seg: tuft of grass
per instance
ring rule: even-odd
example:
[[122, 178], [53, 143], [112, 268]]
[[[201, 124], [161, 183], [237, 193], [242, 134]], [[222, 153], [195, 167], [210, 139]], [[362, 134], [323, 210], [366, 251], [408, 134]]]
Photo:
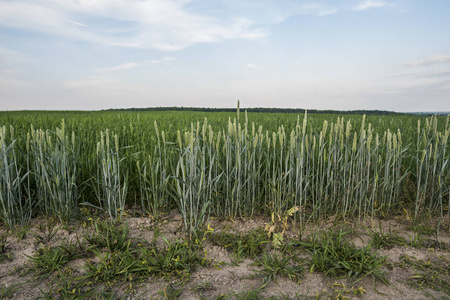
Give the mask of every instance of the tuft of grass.
[[264, 267], [261, 271], [256, 271], [264, 275], [264, 282], [275, 281], [277, 276], [286, 277], [294, 281], [298, 282], [303, 277], [303, 273], [305, 268], [300, 264], [292, 263], [292, 256], [284, 256], [284, 257], [280, 254], [270, 254], [264, 253], [262, 258], [256, 260], [255, 265]]
[[197, 284], [191, 288], [193, 290], [202, 292], [204, 291], [213, 290], [214, 288], [214, 287], [211, 283], [211, 282], [206, 281], [208, 282], [202, 282]]
[[92, 246], [97, 249], [107, 249], [112, 252], [125, 250], [129, 245], [129, 231], [127, 225], [119, 225], [115, 222], [110, 220], [98, 220], [93, 221], [93, 232], [85, 234], [85, 240]]
[[14, 293], [18, 291], [20, 289], [20, 285], [22, 284], [16, 284], [8, 287], [1, 285], [0, 286], [0, 299], [13, 299], [14, 297]]
[[115, 299], [113, 293], [103, 291], [99, 292], [94, 288], [83, 288], [79, 283], [74, 281], [70, 278], [66, 277], [62, 272], [60, 272], [55, 281], [57, 287], [47, 292], [41, 291], [42, 296], [38, 299], [54, 300], [59, 299], [72, 300], [93, 299], [97, 300], [110, 299]]
[[386, 249], [390, 249], [398, 245], [405, 245], [406, 243], [405, 239], [397, 234], [391, 232], [389, 228], [389, 233], [385, 233], [380, 227], [380, 231], [371, 231], [370, 234], [372, 241], [371, 245], [375, 248], [378, 249], [384, 248]]
[[30, 228], [28, 225], [27, 226], [19, 227], [20, 226], [15, 227], [14, 234], [14, 235], [16, 238], [17, 242], [19, 242], [25, 238]]
[[133, 278], [132, 274], [133, 272], [133, 268], [137, 265], [138, 259], [138, 252], [134, 249], [130, 248], [130, 242], [128, 242], [127, 248], [121, 251], [118, 251], [102, 253], [96, 250], [92, 250], [99, 260], [98, 263], [87, 262], [86, 265], [87, 274], [82, 278], [85, 280], [92, 283], [107, 282], [108, 286], [115, 283], [119, 280], [131, 281]]
[[179, 299], [183, 289], [174, 287], [172, 284], [169, 284], [164, 287], [164, 288], [160, 293], [164, 298], [162, 299], [169, 300]]
[[35, 252], [34, 256], [27, 256], [31, 265], [29, 271], [35, 273], [39, 276], [41, 276], [52, 273], [59, 270], [66, 265], [70, 261], [82, 257], [83, 255], [79, 253], [78, 248], [76, 244], [69, 243], [64, 241], [59, 246], [55, 247], [44, 246], [44, 247]]
[[450, 262], [447, 258], [443, 256], [436, 259], [426, 261], [417, 259], [410, 256], [405, 255], [401, 256], [401, 266], [408, 267], [412, 267], [415, 274], [411, 276], [409, 280], [409, 284], [413, 287], [422, 290], [428, 288], [432, 289], [436, 291], [441, 291], [445, 293], [450, 296], [450, 287], [449, 283], [450, 279]]
[[53, 219], [49, 218], [45, 223], [41, 223], [37, 226], [40, 232], [40, 234], [34, 234], [34, 237], [37, 243], [47, 244], [48, 243], [53, 239], [58, 232], [62, 225], [58, 226], [56, 221]]
[[208, 257], [200, 257], [201, 247], [197, 244], [193, 244], [187, 240], [178, 240], [170, 243], [166, 238], [162, 237], [166, 246], [162, 249], [149, 245], [142, 246], [140, 243], [127, 242], [125, 249], [121, 248], [103, 253], [98, 250], [92, 250], [97, 257], [99, 261], [98, 263], [89, 262], [86, 264], [87, 274], [82, 278], [91, 284], [95, 283], [106, 282], [108, 286], [113, 284], [120, 280], [131, 282], [136, 279], [143, 278], [148, 278], [149, 276], [169, 278], [174, 277], [185, 279], [189, 278], [192, 271], [199, 265], [203, 266], [209, 263]]
[[260, 295], [263, 290], [265, 289], [266, 285], [267, 284], [263, 284], [263, 285], [255, 289], [246, 291], [239, 293], [235, 293], [229, 296], [233, 297], [233, 295], [236, 299], [243, 300], [259, 300], [264, 298]]
[[12, 252], [11, 254], [8, 250], [9, 243], [7, 241], [8, 235], [9, 237], [9, 232], [7, 231], [1, 234], [0, 235], [0, 264], [5, 259], [11, 260], [12, 258]]
[[188, 278], [193, 270], [198, 266], [203, 266], [209, 263], [207, 257], [201, 257], [200, 255], [201, 249], [198, 244], [193, 244], [188, 241], [190, 240], [177, 240], [173, 242], [168, 241], [166, 238], [162, 237], [166, 245], [165, 249], [160, 250], [154, 247], [146, 248], [140, 248], [140, 255], [135, 272], [145, 275], [152, 275], [152, 276], [169, 278], [173, 276], [181, 278]]
[[382, 268], [386, 263], [386, 257], [378, 256], [377, 253], [372, 253], [372, 249], [371, 245], [358, 249], [345, 240], [346, 231], [341, 230], [337, 231], [331, 231], [323, 233], [321, 239], [315, 237], [308, 241], [298, 243], [306, 248], [311, 255], [311, 271], [317, 270], [323, 272], [328, 276], [346, 276], [349, 280], [353, 280], [351, 286], [368, 276], [373, 278], [374, 284], [376, 279], [387, 285], [391, 285]]
[[228, 232], [224, 231], [216, 233], [211, 233], [209, 237], [212, 242], [217, 245], [225, 248], [234, 253], [234, 261], [237, 263], [241, 262], [242, 257], [255, 258], [263, 253], [266, 246], [270, 241], [268, 238], [267, 233], [263, 229], [259, 228], [250, 231], [245, 234], [241, 233], [235, 234]]

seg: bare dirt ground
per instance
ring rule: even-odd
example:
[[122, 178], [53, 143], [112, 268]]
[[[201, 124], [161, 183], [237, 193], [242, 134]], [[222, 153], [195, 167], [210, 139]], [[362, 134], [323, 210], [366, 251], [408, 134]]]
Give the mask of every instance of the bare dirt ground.
[[[307, 268], [302, 279], [298, 283], [279, 276], [264, 287], [255, 298], [248, 296], [263, 285], [263, 279], [256, 271], [260, 268], [252, 265], [253, 260], [245, 259], [238, 265], [233, 265], [230, 252], [226, 249], [216, 245], [207, 239], [204, 243], [204, 249], [208, 257], [214, 261], [210, 266], [196, 268], [187, 281], [150, 278], [142, 282], [135, 282], [130, 290], [129, 283], [117, 283], [107, 288], [113, 291], [110, 299], [168, 299], [163, 290], [169, 285], [182, 290], [179, 299], [244, 299], [245, 294], [252, 299], [431, 299], [450, 299], [450, 295], [442, 291], [436, 291], [426, 286], [412, 285], [412, 278], [417, 275], [417, 270], [408, 265], [402, 264], [405, 256], [425, 262], [450, 261], [450, 232], [440, 232], [440, 236], [432, 235], [422, 235], [419, 242], [417, 234], [402, 220], [393, 218], [389, 220], [372, 220], [359, 223], [342, 223], [355, 229], [355, 234], [352, 238], [352, 243], [357, 247], [365, 247], [372, 241], [369, 234], [372, 230], [395, 233], [404, 238], [411, 245], [397, 245], [389, 249], [378, 250], [379, 255], [387, 256], [388, 264], [383, 268], [391, 285], [386, 285], [367, 277], [352, 287], [347, 279], [331, 278], [320, 272], [312, 272]], [[32, 225], [23, 239], [19, 240], [11, 232], [7, 239], [7, 251], [12, 254], [10, 259], [4, 259], [0, 264], [0, 298], [23, 299], [38, 299], [49, 289], [57, 290], [57, 286], [48, 278], [36, 279], [33, 273], [24, 272], [30, 267], [30, 257], [43, 246], [57, 246], [63, 241], [77, 241], [86, 229], [79, 224], [66, 228], [61, 227], [47, 244], [39, 243], [35, 236], [41, 234], [42, 230], [38, 226], [44, 220], [33, 220]], [[180, 215], [174, 212], [161, 222], [156, 223], [147, 218], [127, 218], [125, 222], [130, 230], [131, 237], [152, 240], [155, 228], [159, 228], [160, 234], [170, 240], [183, 237], [183, 225]], [[209, 221], [210, 227], [216, 231], [225, 230], [236, 232], [247, 232], [252, 229], [264, 227], [270, 220], [265, 218], [257, 217], [250, 219], [223, 220], [213, 219]], [[74, 259], [65, 268], [75, 275], [85, 274], [85, 266], [87, 259]], [[303, 238], [317, 231], [332, 227], [336, 222], [329, 221], [306, 227], [302, 233]], [[289, 238], [298, 238], [299, 232], [290, 230], [286, 233]], [[445, 283], [450, 284], [448, 276], [444, 276]], [[300, 254], [306, 258], [310, 255], [305, 252]], [[5, 229], [0, 229], [0, 233], [6, 233]], [[9, 288], [12, 293], [5, 293]]]

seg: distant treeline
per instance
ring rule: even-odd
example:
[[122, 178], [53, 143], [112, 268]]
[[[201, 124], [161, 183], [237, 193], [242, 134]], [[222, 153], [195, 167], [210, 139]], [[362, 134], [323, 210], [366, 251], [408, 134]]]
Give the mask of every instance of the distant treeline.
[[[150, 107], [146, 108], [133, 108], [113, 109], [109, 109], [105, 111], [188, 111], [211, 112], [235, 112], [237, 108], [214, 108], [192, 107]], [[370, 110], [344, 110], [340, 111], [336, 110], [323, 110], [307, 109], [308, 113], [327, 114], [349, 114], [382, 115], [393, 115], [404, 114], [390, 111]], [[239, 110], [248, 112], [259, 113], [292, 113], [301, 114], [305, 112], [305, 109], [295, 108], [265, 108], [261, 107], [259, 108], [242, 108]]]

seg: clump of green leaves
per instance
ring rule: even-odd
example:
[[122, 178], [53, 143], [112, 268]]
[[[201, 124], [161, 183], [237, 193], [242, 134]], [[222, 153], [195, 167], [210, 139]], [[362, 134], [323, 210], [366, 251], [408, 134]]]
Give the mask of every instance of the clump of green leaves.
[[12, 253], [8, 252], [8, 248], [9, 244], [7, 241], [7, 240], [9, 233], [8, 231], [4, 232], [5, 233], [0, 234], [0, 262], [3, 262], [4, 259], [12, 259]]
[[165, 244], [164, 247], [159, 248], [154, 245], [127, 242], [125, 249], [110, 251], [103, 253], [97, 250], [93, 250], [99, 261], [98, 263], [90, 262], [86, 263], [87, 273], [83, 278], [90, 283], [106, 282], [113, 285], [117, 280], [132, 281], [139, 278], [147, 278], [150, 276], [170, 278], [173, 276], [179, 278], [188, 278], [193, 270], [200, 265], [207, 265], [209, 261], [206, 256], [202, 257], [200, 244], [187, 240], [178, 240], [171, 242], [164, 237], [162, 237]]
[[380, 228], [380, 231], [371, 231], [370, 234], [372, 241], [371, 245], [375, 248], [378, 249], [384, 248], [386, 249], [390, 249], [398, 245], [402, 245], [406, 244], [406, 243], [405, 239], [397, 234], [391, 232], [389, 228], [389, 233], [385, 233]]
[[107, 282], [110, 286], [120, 280], [131, 281], [133, 278], [132, 274], [138, 262], [139, 257], [139, 253], [137, 250], [130, 247], [130, 242], [127, 243], [127, 248], [121, 251], [117, 251], [102, 253], [96, 250], [92, 250], [99, 260], [98, 263], [87, 262], [86, 265], [87, 273], [83, 278], [89, 282], [95, 283], [102, 282]]
[[46, 246], [42, 248], [35, 252], [34, 256], [28, 256], [31, 266], [30, 271], [35, 273], [40, 276], [52, 273], [59, 270], [63, 267], [70, 261], [74, 259], [82, 257], [82, 256], [77, 250], [77, 245], [65, 242], [64, 242], [56, 247], [52, 247]]
[[38, 228], [40, 233], [38, 234], [34, 234], [34, 237], [37, 243], [47, 244], [48, 243], [53, 239], [58, 232], [61, 227], [61, 225], [58, 226], [57, 222], [55, 219], [49, 218], [43, 223], [39, 223]]
[[266, 233], [263, 229], [259, 228], [250, 231], [246, 233], [239, 233], [235, 234], [228, 232], [224, 231], [211, 233], [209, 237], [212, 242], [217, 245], [225, 248], [233, 252], [235, 257], [235, 261], [237, 262], [241, 261], [242, 257], [255, 258], [260, 255], [264, 250], [269, 241], [268, 237]]
[[349, 280], [353, 280], [352, 286], [367, 276], [373, 277], [374, 283], [376, 278], [388, 286], [390, 284], [382, 268], [386, 263], [386, 257], [380, 256], [372, 252], [372, 245], [359, 249], [350, 244], [345, 238], [346, 232], [342, 230], [336, 231], [331, 230], [321, 234], [320, 239], [317, 235], [305, 242], [298, 243], [305, 247], [311, 255], [311, 271], [317, 270], [323, 272], [327, 275], [332, 276], [346, 276]]
[[100, 293], [96, 288], [84, 287], [80, 284], [64, 274], [63, 272], [59, 272], [58, 276], [54, 276], [53, 280], [56, 284], [56, 288], [52, 288], [47, 292], [41, 291], [42, 295], [41, 295], [40, 299], [52, 300], [61, 299], [71, 300], [94, 299], [98, 300], [105, 299], [113, 299], [113, 294], [110, 292], [101, 291]]
[[405, 267], [412, 267], [414, 270], [414, 275], [410, 277], [409, 282], [410, 285], [418, 289], [423, 289], [428, 288], [432, 289], [436, 291], [441, 291], [445, 293], [450, 296], [450, 287], [449, 283], [450, 279], [450, 262], [447, 258], [443, 256], [435, 259], [429, 260], [419, 260], [411, 256], [403, 255], [401, 258], [401, 264]]
[[100, 249], [106, 248], [110, 251], [120, 251], [125, 250], [128, 246], [129, 235], [129, 231], [127, 226], [110, 220], [92, 220], [93, 226], [93, 232], [86, 234], [85, 238], [88, 243], [95, 248]]
[[0, 286], [0, 299], [13, 299], [14, 297], [14, 293], [18, 291], [20, 288], [20, 284], [16, 284], [8, 287], [1, 285]]
[[193, 243], [186, 240], [177, 240], [173, 242], [168, 241], [166, 238], [162, 237], [165, 244], [165, 249], [160, 250], [155, 247], [140, 249], [140, 254], [135, 271], [145, 275], [150, 275], [158, 277], [164, 277], [168, 278], [174, 276], [184, 278], [189, 277], [191, 272], [199, 265], [206, 265], [210, 261], [205, 257], [200, 257], [201, 249], [198, 244]]
[[169, 284], [165, 286], [164, 289], [159, 292], [164, 298], [162, 299], [169, 300], [179, 299], [182, 291], [182, 289], [175, 287], [171, 284]]
[[268, 282], [272, 280], [275, 281], [277, 276], [286, 277], [294, 281], [298, 282], [303, 276], [304, 266], [295, 262], [292, 256], [282, 256], [282, 254], [276, 254], [278, 253], [270, 254], [264, 253], [262, 258], [256, 260], [255, 265], [264, 267], [261, 271], [257, 271], [264, 276], [264, 281]]

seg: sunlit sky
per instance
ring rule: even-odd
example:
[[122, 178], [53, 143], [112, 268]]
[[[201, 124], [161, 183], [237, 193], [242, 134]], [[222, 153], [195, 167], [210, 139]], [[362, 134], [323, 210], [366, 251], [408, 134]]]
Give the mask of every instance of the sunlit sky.
[[365, 1], [357, 0], [330, 1], [272, 0], [58, 0], [0, 0], [0, 110], [44, 109], [49, 110], [94, 110], [112, 108], [172, 106], [199, 107], [235, 107], [239, 98], [242, 107], [270, 107], [343, 110], [370, 109], [401, 111], [450, 111], [450, 0], [434, 0]]

